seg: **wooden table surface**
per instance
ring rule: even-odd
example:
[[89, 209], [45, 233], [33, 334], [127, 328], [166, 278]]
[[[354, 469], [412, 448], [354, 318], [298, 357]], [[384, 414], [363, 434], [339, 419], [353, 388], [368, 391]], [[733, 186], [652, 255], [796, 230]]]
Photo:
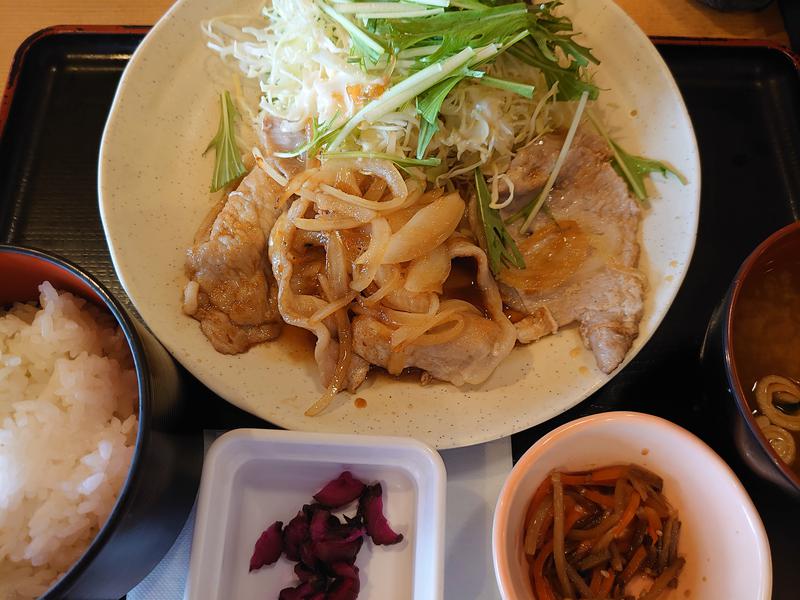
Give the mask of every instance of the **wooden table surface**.
[[[45, 27], [63, 24], [106, 24], [151, 25], [165, 12], [173, 0], [0, 0], [0, 85], [4, 86], [15, 50], [29, 35]], [[701, 5], [695, 0], [616, 0], [638, 23], [647, 34], [653, 36], [673, 36], [766, 39], [788, 45], [788, 40], [778, 6], [774, 3], [764, 10], [755, 12], [721, 13]]]

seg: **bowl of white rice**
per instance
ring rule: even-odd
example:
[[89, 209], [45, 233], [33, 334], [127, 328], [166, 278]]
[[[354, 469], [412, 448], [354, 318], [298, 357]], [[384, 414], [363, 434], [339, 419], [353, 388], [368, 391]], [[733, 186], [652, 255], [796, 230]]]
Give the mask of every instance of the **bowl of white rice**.
[[92, 276], [64, 259], [33, 249], [0, 245], [0, 600], [36, 598], [121, 598], [148, 574], [169, 549], [186, 520], [197, 492], [203, 457], [202, 432], [184, 394], [176, 364], [154, 337]]

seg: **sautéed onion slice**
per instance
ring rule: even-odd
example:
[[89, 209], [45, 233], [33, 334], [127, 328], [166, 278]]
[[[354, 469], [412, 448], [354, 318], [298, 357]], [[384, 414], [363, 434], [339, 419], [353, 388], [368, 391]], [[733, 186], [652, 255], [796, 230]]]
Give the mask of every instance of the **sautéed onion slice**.
[[793, 404], [795, 409], [800, 409], [800, 386], [788, 378], [775, 375], [770, 375], [759, 380], [756, 386], [755, 393], [759, 409], [774, 424], [791, 431], [800, 431], [800, 413], [792, 415], [785, 412], [775, 405], [776, 399], [784, 404]]

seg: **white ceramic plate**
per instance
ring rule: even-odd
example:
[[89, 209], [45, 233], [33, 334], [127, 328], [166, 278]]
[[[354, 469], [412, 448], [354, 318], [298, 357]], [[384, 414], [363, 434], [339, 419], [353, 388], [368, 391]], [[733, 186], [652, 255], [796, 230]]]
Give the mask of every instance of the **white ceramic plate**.
[[[240, 356], [218, 355], [202, 334], [197, 322], [181, 313], [184, 253], [212, 202], [207, 191], [214, 157], [200, 155], [217, 129], [217, 94], [231, 83], [218, 58], [205, 48], [199, 22], [214, 16], [235, 13], [255, 14], [259, 4], [249, 0], [179, 0], [140, 44], [122, 77], [103, 138], [99, 167], [100, 209], [114, 264], [123, 286], [148, 326], [188, 370], [222, 397], [245, 410], [290, 430], [408, 435], [440, 448], [457, 447], [495, 439], [538, 424], [579, 403], [611, 378], [597, 370], [592, 354], [583, 348], [576, 330], [567, 330], [530, 346], [518, 348], [482, 386], [457, 388], [440, 382], [423, 387], [414, 382], [372, 377], [357, 393], [368, 402], [365, 408], [354, 407], [353, 397], [342, 394], [324, 414], [310, 419], [302, 414], [323, 390], [312, 359], [297, 356], [279, 341], [257, 347]], [[667, 160], [689, 178], [686, 187], [675, 181], [656, 181], [651, 207], [646, 211], [642, 229], [642, 266], [649, 278], [650, 286], [639, 336], [626, 359], [630, 361], [651, 336], [669, 308], [688, 267], [694, 246], [699, 209], [700, 175], [697, 148], [690, 120], [679, 92], [667, 68], [650, 41], [612, 0], [571, 0], [564, 9], [602, 63], [595, 77], [602, 90], [603, 115], [614, 136], [633, 152]]]
[[688, 431], [659, 417], [633, 412], [611, 412], [578, 419], [553, 430], [533, 445], [516, 464], [503, 487], [494, 514], [492, 542], [496, 578], [503, 600], [533, 600], [528, 573], [528, 564], [523, 552], [523, 524], [531, 497], [543, 479], [554, 469], [573, 471], [596, 468], [604, 465], [634, 463], [652, 470], [664, 479], [664, 494], [678, 512], [681, 523], [678, 553], [686, 558], [686, 565], [679, 577], [677, 589], [667, 593], [663, 600], [709, 599], [742, 600], [767, 600], [771, 597], [772, 577], [771, 555], [767, 536], [757, 511], [744, 488], [728, 465], [708, 446]]

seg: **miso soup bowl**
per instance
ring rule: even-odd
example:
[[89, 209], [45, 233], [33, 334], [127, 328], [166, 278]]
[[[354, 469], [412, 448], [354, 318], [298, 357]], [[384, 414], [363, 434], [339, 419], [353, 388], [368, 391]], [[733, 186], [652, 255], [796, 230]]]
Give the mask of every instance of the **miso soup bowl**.
[[123, 597], [155, 567], [172, 545], [185, 522], [195, 499], [201, 475], [204, 448], [202, 434], [193, 408], [183, 393], [180, 375], [173, 360], [152, 334], [143, 327], [107, 289], [85, 270], [60, 257], [30, 248], [0, 245], [0, 307], [17, 302], [35, 301], [39, 298], [38, 285], [47, 280], [57, 289], [69, 292], [111, 312], [123, 332], [133, 356], [139, 392], [138, 414], [139, 428], [128, 474], [109, 517], [76, 563], [44, 594], [43, 598], [113, 599]]
[[731, 284], [726, 296], [713, 314], [707, 331], [703, 349], [703, 361], [709, 377], [711, 395], [721, 392], [728, 397], [724, 403], [730, 422], [733, 442], [739, 454], [750, 469], [763, 479], [770, 481], [782, 489], [800, 499], [800, 478], [777, 454], [761, 431], [755, 420], [754, 409], [748, 399], [743, 383], [740, 379], [733, 350], [733, 328], [742, 291], [752, 275], [786, 252], [800, 252], [800, 220], [778, 230], [758, 246], [742, 264]]

